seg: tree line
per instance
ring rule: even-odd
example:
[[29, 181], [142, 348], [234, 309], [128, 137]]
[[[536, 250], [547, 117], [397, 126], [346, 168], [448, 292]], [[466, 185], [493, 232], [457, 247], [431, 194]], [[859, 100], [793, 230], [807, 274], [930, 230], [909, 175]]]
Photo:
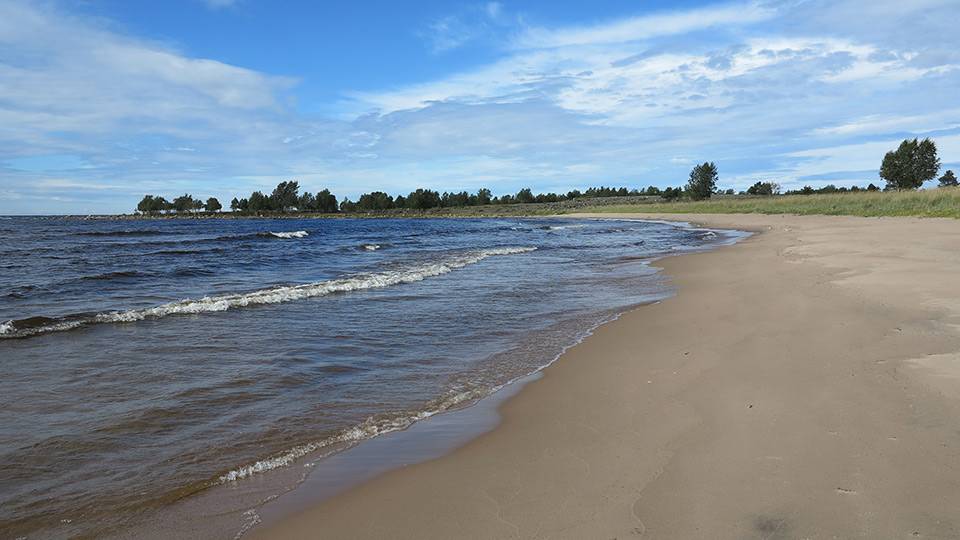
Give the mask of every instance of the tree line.
[[[563, 194], [552, 193], [534, 194], [530, 188], [524, 188], [515, 194], [494, 196], [489, 189], [483, 188], [472, 194], [466, 191], [441, 193], [433, 190], [420, 188], [406, 195], [392, 196], [380, 190], [362, 194], [355, 202], [346, 197], [341, 201], [326, 188], [314, 194], [310, 192], [301, 193], [298, 181], [283, 181], [269, 195], [257, 190], [245, 198], [233, 198], [230, 203], [230, 210], [242, 215], [283, 214], [289, 212], [343, 213], [377, 211], [399, 209], [423, 210], [438, 208], [559, 202], [571, 199], [628, 196], [658, 196], [668, 200], [680, 198], [685, 191], [681, 188], [659, 188], [651, 186], [643, 190], [601, 186], [590, 188], [584, 191], [573, 190]], [[209, 198], [206, 204], [186, 194], [169, 202], [162, 197], [146, 195], [137, 206], [138, 211], [145, 214], [173, 213], [218, 212], [223, 208], [215, 198]]]
[[[435, 208], [542, 203], [552, 203], [583, 198], [636, 196], [659, 197], [669, 201], [685, 197], [694, 200], [706, 199], [717, 193], [718, 169], [712, 161], [693, 166], [686, 186], [661, 189], [652, 185], [643, 190], [600, 186], [581, 191], [573, 189], [565, 194], [549, 193], [533, 194], [531, 188], [525, 188], [516, 193], [494, 197], [489, 189], [479, 189], [476, 193], [460, 192], [442, 192], [420, 188], [408, 194], [393, 196], [381, 191], [365, 192], [355, 202], [346, 197], [341, 201], [326, 188], [314, 194], [309, 192], [300, 193], [298, 181], [283, 181], [268, 195], [256, 190], [247, 198], [233, 198], [229, 205], [232, 211], [245, 215], [280, 214], [293, 211], [325, 213], [381, 211], [395, 209], [425, 210]], [[917, 189], [925, 182], [936, 178], [940, 165], [935, 143], [928, 138], [921, 141], [916, 138], [903, 141], [897, 149], [886, 153], [878, 175], [887, 182], [885, 190]], [[204, 202], [185, 194], [170, 201], [158, 196], [146, 195], [137, 206], [138, 211], [147, 214], [197, 212], [201, 210], [213, 213], [223, 208], [214, 196]], [[786, 195], [867, 191], [880, 191], [879, 187], [871, 183], [865, 188], [828, 185], [818, 189], [806, 186], [799, 190], [787, 191]], [[771, 182], [758, 182], [739, 194], [772, 196], [782, 193], [779, 184]], [[957, 186], [958, 181], [952, 170], [948, 170], [939, 180], [939, 186]], [[724, 193], [733, 196], [734, 190], [728, 189]]]
[[149, 214], [168, 213], [173, 212], [182, 213], [197, 212], [202, 210], [211, 213], [220, 211], [222, 207], [221, 203], [214, 197], [208, 198], [206, 202], [199, 199], [194, 199], [190, 194], [185, 194], [170, 201], [161, 196], [146, 195], [138, 204], [137, 210], [142, 213]]

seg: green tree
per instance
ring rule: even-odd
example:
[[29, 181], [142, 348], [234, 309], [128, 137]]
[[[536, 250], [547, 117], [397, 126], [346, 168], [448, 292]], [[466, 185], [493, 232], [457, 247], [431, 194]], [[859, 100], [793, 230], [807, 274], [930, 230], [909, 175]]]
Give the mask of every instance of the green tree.
[[886, 188], [899, 190], [920, 188], [924, 182], [935, 178], [940, 167], [940, 161], [938, 157], [935, 143], [928, 138], [920, 141], [916, 138], [912, 140], [904, 140], [896, 151], [888, 151], [882, 162], [879, 176], [887, 182]]
[[297, 181], [287, 181], [279, 183], [270, 196], [270, 206], [273, 210], [284, 212], [297, 206], [299, 185]]
[[407, 208], [414, 209], [423, 210], [440, 206], [441, 202], [440, 194], [435, 191], [418, 188], [415, 192], [411, 192], [406, 198], [405, 204]]
[[157, 211], [155, 199], [152, 195], [145, 195], [143, 199], [138, 203], [137, 208], [138, 211], [145, 214], [155, 214]]
[[539, 194], [534, 197], [534, 202], [539, 203], [552, 203], [557, 202], [561, 200], [561, 196], [551, 192], [552, 193]]
[[221, 203], [215, 197], [210, 197], [206, 202], [204, 209], [208, 212], [219, 212], [222, 208]]
[[339, 205], [336, 197], [327, 189], [324, 189], [316, 194], [316, 200], [317, 210], [322, 213], [335, 213], [339, 210]]
[[490, 204], [492, 199], [492, 193], [490, 189], [482, 188], [477, 191], [477, 204], [482, 206]]
[[317, 202], [316, 198], [313, 194], [309, 192], [304, 192], [298, 199], [297, 206], [299, 210], [304, 211], [317, 211]]
[[172, 205], [162, 197], [155, 197], [151, 195], [146, 195], [140, 202], [137, 207], [137, 210], [143, 213], [154, 215], [161, 212], [166, 212], [172, 209]]
[[694, 200], [708, 199], [716, 190], [716, 185], [718, 178], [717, 168], [713, 162], [706, 162], [701, 165], [696, 165], [690, 173], [690, 178], [685, 188], [686, 193]]
[[185, 194], [181, 196], [174, 199], [173, 204], [173, 209], [179, 213], [190, 211], [194, 208], [194, 200], [192, 196], [188, 194]]
[[349, 200], [346, 196], [340, 204], [340, 211], [347, 213], [355, 212], [357, 209], [357, 204]]
[[952, 170], [948, 170], [939, 178], [939, 186], [958, 186], [958, 180], [954, 174]]
[[271, 207], [269, 198], [259, 191], [254, 191], [248, 199], [247, 208], [248, 211], [255, 214], [270, 210]]
[[669, 201], [678, 199], [683, 195], [683, 191], [680, 187], [674, 188], [667, 187], [661, 191], [661, 195], [664, 199]]
[[471, 201], [470, 195], [465, 191], [461, 191], [461, 192], [449, 194], [448, 201], [448, 206], [457, 207], [464, 207], [469, 205]]
[[770, 196], [770, 195], [779, 194], [781, 189], [780, 185], [776, 183], [766, 182], [757, 182], [747, 190], [747, 194]]
[[357, 202], [357, 208], [362, 211], [376, 211], [390, 209], [394, 207], [394, 201], [392, 197], [385, 193], [380, 191], [376, 191], [370, 193], [362, 194]]
[[535, 202], [535, 199], [530, 188], [523, 188], [516, 194], [515, 198], [515, 202], [520, 203], [531, 203]]
[[240, 209], [240, 202], [235, 196], [230, 203], [230, 207], [232, 211], [236, 211]]

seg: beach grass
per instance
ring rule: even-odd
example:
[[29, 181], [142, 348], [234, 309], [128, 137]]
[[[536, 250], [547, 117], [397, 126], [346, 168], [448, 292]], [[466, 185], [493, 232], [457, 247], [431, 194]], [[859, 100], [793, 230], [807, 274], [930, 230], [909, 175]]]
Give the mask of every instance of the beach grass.
[[806, 215], [843, 215], [869, 217], [893, 216], [943, 217], [960, 219], [960, 187], [942, 187], [934, 189], [896, 192], [869, 192], [865, 191], [827, 194], [799, 195], [786, 195], [744, 198], [720, 198], [698, 201], [656, 202], [626, 205], [616, 205], [579, 209], [578, 212], [604, 213], [689, 213], [716, 214], [783, 214]]

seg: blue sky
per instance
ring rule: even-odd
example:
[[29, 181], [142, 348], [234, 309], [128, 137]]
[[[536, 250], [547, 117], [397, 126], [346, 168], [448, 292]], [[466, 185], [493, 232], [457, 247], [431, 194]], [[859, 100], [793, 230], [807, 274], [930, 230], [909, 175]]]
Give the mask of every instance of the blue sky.
[[23, 1], [0, 0], [0, 214], [67, 214], [131, 212], [143, 195], [217, 197], [223, 203], [292, 179], [311, 192], [327, 188], [340, 198], [377, 190], [403, 195], [419, 187], [454, 191], [490, 188], [496, 196], [529, 187], [535, 192], [560, 192], [600, 185], [634, 187], [683, 185], [694, 163], [712, 161], [718, 165], [721, 188], [745, 189], [757, 181], [775, 181], [786, 187], [881, 183], [877, 175], [882, 156], [906, 138], [931, 137], [937, 143], [944, 168], [960, 169], [960, 4], [954, 0], [767, 0], [716, 2], [543, 1], [459, 3], [444, 1], [147, 0]]

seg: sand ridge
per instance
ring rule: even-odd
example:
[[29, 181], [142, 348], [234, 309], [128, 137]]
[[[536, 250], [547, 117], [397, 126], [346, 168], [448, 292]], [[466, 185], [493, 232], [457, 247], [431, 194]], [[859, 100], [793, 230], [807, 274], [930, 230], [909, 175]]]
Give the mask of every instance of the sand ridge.
[[680, 538], [960, 538], [960, 390], [957, 365], [960, 337], [960, 221], [932, 219], [730, 215], [609, 215], [601, 216], [678, 220], [711, 227], [759, 231], [754, 237], [716, 251], [668, 258], [657, 262], [681, 289], [676, 297], [642, 308], [600, 328], [502, 406], [499, 427], [442, 458], [396, 470], [292, 517], [253, 529], [251, 538]]

